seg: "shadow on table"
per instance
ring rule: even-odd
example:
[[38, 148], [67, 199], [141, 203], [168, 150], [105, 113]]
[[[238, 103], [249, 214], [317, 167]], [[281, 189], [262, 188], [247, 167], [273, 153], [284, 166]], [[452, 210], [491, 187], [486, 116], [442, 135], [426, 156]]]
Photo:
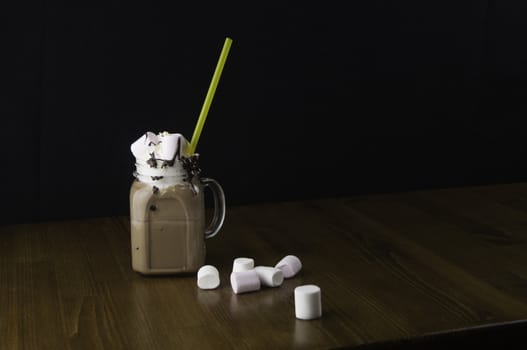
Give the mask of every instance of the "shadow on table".
[[499, 323], [429, 334], [414, 338], [366, 344], [352, 347], [343, 347], [338, 349], [368, 350], [399, 349], [447, 349], [451, 347], [455, 349], [460, 348], [472, 349], [477, 348], [512, 349], [525, 349], [527, 342], [527, 319], [518, 321]]

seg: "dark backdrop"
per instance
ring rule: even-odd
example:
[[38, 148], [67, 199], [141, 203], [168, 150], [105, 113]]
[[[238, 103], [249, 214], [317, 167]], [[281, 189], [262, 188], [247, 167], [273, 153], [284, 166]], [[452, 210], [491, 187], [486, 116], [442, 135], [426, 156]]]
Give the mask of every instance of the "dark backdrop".
[[287, 2], [262, 2], [231, 5], [218, 1], [154, 3], [40, 1], [27, 0], [0, 6], [2, 35], [0, 115], [2, 119], [0, 213], [2, 222], [13, 222], [128, 214], [128, 194], [134, 162], [128, 146], [146, 130], [181, 132], [190, 137], [225, 37], [233, 37], [233, 45], [198, 148], [204, 174], [222, 182], [229, 204], [399, 191], [426, 188], [524, 181], [527, 175], [525, 130], [527, 61], [525, 1], [421, 1]]

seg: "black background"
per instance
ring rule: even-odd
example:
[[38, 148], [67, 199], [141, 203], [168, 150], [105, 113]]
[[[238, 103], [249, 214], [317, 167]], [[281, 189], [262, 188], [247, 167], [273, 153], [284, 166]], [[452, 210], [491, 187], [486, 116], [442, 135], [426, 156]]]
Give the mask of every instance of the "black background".
[[234, 40], [198, 149], [204, 174], [222, 183], [230, 205], [268, 201], [400, 191], [417, 189], [524, 181], [527, 175], [525, 130], [527, 106], [526, 2], [522, 1], [453, 1], [253, 2], [234, 4], [216, 1], [168, 3], [30, 1], [1, 6], [1, 75], [0, 115], [2, 119], [0, 191], [0, 223], [128, 214], [128, 192], [132, 179], [133, 159], [128, 146], [147, 130], [180, 132], [190, 138], [226, 35]]

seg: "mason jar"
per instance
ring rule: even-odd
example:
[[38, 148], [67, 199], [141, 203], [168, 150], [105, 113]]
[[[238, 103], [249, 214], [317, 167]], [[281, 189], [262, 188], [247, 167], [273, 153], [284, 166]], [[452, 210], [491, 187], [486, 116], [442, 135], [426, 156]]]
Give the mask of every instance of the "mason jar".
[[[199, 172], [193, 172], [191, 167], [196, 167], [197, 157], [175, 159], [172, 164], [148, 164], [136, 163], [135, 179], [130, 188], [130, 206], [132, 265], [133, 270], [143, 274], [167, 274], [194, 273], [205, 264], [206, 252], [205, 240], [214, 236], [221, 230], [225, 216], [225, 197], [221, 186], [215, 180], [208, 178], [200, 178]], [[214, 203], [214, 209], [211, 223], [206, 227], [204, 191], [208, 187], [212, 192]]]

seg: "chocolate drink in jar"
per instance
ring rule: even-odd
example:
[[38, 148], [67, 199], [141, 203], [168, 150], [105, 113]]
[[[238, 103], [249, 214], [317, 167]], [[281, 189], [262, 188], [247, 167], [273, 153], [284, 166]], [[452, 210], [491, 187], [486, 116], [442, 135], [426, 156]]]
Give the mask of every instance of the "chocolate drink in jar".
[[[221, 186], [213, 179], [201, 178], [197, 154], [190, 154], [188, 141], [181, 135], [164, 132], [157, 134], [147, 132], [131, 145], [131, 149], [136, 159], [135, 179], [130, 190], [130, 208], [132, 263], [133, 270], [143, 274], [166, 274], [195, 273], [205, 262], [206, 253], [205, 239], [215, 236], [221, 228], [225, 217], [225, 197]], [[214, 215], [210, 224], [206, 229], [204, 191], [208, 186], [212, 191], [214, 202]]]

